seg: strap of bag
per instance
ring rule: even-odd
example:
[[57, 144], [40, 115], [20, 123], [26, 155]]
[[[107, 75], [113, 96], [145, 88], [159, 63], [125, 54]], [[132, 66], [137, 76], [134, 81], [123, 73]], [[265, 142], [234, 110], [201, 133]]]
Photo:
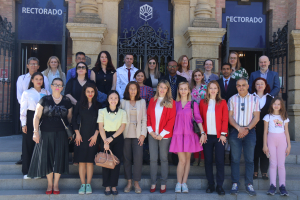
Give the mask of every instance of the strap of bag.
[[192, 113], [193, 121], [195, 121], [194, 118], [194, 111], [193, 113], [194, 105], [194, 101], [191, 101], [191, 107]]
[[[110, 152], [112, 159], [113, 160], [115, 164], [117, 164], [117, 160], [116, 162], [115, 157], [111, 150], [109, 149], [108, 151]], [[107, 150], [105, 150], [105, 153], [107, 153]], [[107, 155], [107, 161], [108, 159], [108, 153]]]
[[66, 130], [67, 129], [69, 128], [65, 125], [65, 124], [61, 116], [60, 117], [60, 118]]

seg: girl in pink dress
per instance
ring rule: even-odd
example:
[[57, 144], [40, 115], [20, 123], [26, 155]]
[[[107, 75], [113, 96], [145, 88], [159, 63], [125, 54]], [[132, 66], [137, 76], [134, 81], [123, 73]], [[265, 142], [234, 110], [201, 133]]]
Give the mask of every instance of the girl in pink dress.
[[177, 179], [178, 183], [176, 185], [175, 192], [188, 192], [188, 188], [186, 184], [190, 168], [190, 160], [192, 152], [198, 152], [203, 150], [202, 144], [200, 144], [200, 139], [197, 134], [193, 132], [193, 124], [192, 122], [193, 118], [192, 114], [191, 103], [193, 103], [194, 118], [198, 125], [202, 133], [204, 133], [202, 125], [203, 120], [200, 115], [199, 107], [197, 103], [191, 101], [191, 94], [188, 82], [181, 82], [178, 86], [177, 98], [176, 105], [176, 116], [175, 123], [173, 131], [173, 136], [171, 142], [169, 151], [174, 153], [178, 153], [179, 162], [177, 169]]

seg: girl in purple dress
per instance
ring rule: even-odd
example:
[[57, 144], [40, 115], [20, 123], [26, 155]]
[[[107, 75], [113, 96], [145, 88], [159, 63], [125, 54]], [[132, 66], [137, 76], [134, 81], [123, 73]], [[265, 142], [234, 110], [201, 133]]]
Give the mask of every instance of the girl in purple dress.
[[203, 150], [202, 144], [200, 144], [200, 140], [197, 134], [193, 132], [193, 125], [192, 121], [193, 117], [192, 114], [191, 103], [193, 103], [194, 118], [198, 125], [202, 133], [204, 133], [202, 125], [202, 119], [200, 115], [199, 107], [197, 103], [191, 101], [191, 94], [188, 82], [181, 82], [178, 86], [177, 98], [176, 105], [176, 116], [172, 139], [169, 152], [178, 153], [179, 161], [177, 169], [177, 179], [178, 183], [176, 185], [175, 192], [179, 193], [182, 192], [188, 193], [188, 188], [186, 184], [190, 168], [190, 163], [191, 153], [198, 152]]

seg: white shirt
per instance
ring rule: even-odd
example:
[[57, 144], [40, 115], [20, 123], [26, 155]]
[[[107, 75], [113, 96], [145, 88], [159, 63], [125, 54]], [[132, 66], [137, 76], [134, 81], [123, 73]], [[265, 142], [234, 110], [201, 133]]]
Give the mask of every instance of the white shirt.
[[[27, 74], [19, 76], [17, 82], [17, 97], [19, 104], [21, 104], [21, 100], [22, 94], [25, 90], [29, 90], [28, 89], [31, 77], [31, 76], [28, 72]], [[47, 77], [45, 75], [44, 77], [44, 82], [45, 88], [48, 92], [49, 90], [49, 82]]]
[[207, 113], [206, 116], [207, 114], [207, 134], [210, 135], [217, 135], [216, 126], [215, 110], [215, 106], [216, 102], [214, 99], [210, 99], [209, 102]]
[[[126, 66], [125, 64], [121, 67], [117, 68], [116, 73], [117, 71], [117, 79], [116, 90], [119, 94], [121, 99], [123, 99], [124, 92], [126, 87], [129, 82], [128, 81], [128, 71]], [[135, 79], [133, 77], [135, 73], [138, 69], [131, 65], [130, 72], [130, 81], [135, 81]]]
[[32, 88], [31, 89], [25, 90], [22, 95], [20, 103], [20, 118], [22, 126], [26, 125], [27, 115], [27, 110], [35, 111], [37, 104], [42, 97], [48, 95], [50, 95], [49, 91], [42, 89], [39, 93], [36, 89]]
[[153, 91], [156, 91], [158, 83], [158, 79], [156, 79], [154, 74], [150, 74], [152, 85]]
[[254, 91], [253, 95], [254, 95], [258, 98], [259, 102], [259, 106], [261, 110], [262, 109], [266, 103], [266, 99], [267, 95], [270, 95], [268, 93], [262, 96], [261, 99]]
[[268, 114], [263, 118], [264, 121], [269, 122], [268, 132], [273, 133], [284, 133], [285, 131], [284, 127], [285, 123], [288, 123], [289, 121], [288, 117], [287, 119], [283, 121], [280, 115], [276, 115]]
[[224, 77], [223, 75], [223, 80], [224, 86], [225, 88], [225, 81], [228, 80], [227, 83], [228, 86], [230, 79], [230, 76], [228, 79], [224, 78]]
[[[53, 76], [53, 74], [51, 70], [50, 70], [47, 77], [48, 79], [49, 84], [51, 84], [53, 80], [53, 79], [57, 78], [61, 78], [60, 75], [59, 71], [57, 69], [56, 72]], [[63, 90], [62, 90], [61, 94], [64, 95], [65, 88], [66, 84], [66, 80], [65, 73], [62, 72], [62, 78], [64, 86]], [[50, 86], [49, 89], [49, 91], [52, 95], [52, 90]], [[45, 76], [44, 74], [46, 72], [44, 71], [41, 73]]]
[[[159, 134], [159, 127], [160, 121], [164, 106], [161, 106], [160, 104], [164, 97], [159, 97], [157, 100], [157, 101], [155, 109], [156, 127], [155, 126], [156, 130], [155, 131], [156, 135], [160, 135], [160, 136], [164, 137], [165, 135], [170, 133], [170, 132], [163, 129], [163, 131]], [[147, 128], [149, 133], [153, 132], [153, 130], [151, 126], [148, 126]], [[169, 139], [167, 138], [162, 138], [165, 139]]]

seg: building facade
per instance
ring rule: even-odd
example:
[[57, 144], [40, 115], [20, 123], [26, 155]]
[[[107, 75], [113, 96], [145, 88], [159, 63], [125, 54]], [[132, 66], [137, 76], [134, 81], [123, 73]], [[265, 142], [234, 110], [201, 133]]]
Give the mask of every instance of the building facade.
[[[182, 54], [189, 57], [192, 69], [201, 68], [204, 60], [208, 58], [214, 60], [214, 72], [218, 74], [221, 63], [227, 60], [228, 51], [238, 51], [242, 65], [249, 73], [258, 70], [258, 58], [262, 55], [269, 55], [272, 59], [271, 69], [279, 72], [282, 85], [280, 94], [286, 100], [290, 119], [290, 131], [292, 140], [300, 140], [299, 126], [300, 116], [300, 72], [300, 45], [300, 0], [140, 0], [0, 0], [0, 14], [3, 25], [5, 17], [11, 24], [11, 32], [15, 32], [14, 36], [14, 57], [3, 57], [3, 52], [0, 57], [0, 77], [2, 81], [0, 92], [5, 98], [0, 99], [0, 127], [2, 131], [0, 135], [13, 134], [18, 131], [18, 106], [15, 94], [15, 86], [16, 78], [21, 74], [26, 73], [26, 59], [34, 55], [40, 59], [40, 71], [44, 70], [49, 57], [55, 55], [62, 61], [62, 66], [65, 71], [75, 66], [75, 54], [79, 51], [85, 52], [88, 57], [88, 63], [92, 69], [100, 51], [105, 50], [111, 53], [113, 64], [117, 67], [123, 65], [124, 54], [131, 51], [135, 56], [135, 66], [143, 69], [147, 57], [154, 56], [158, 58], [161, 71], [165, 70], [167, 61], [171, 59], [177, 60]], [[9, 29], [8, 24], [5, 29]], [[1, 63], [1, 59], [6, 61]]]

